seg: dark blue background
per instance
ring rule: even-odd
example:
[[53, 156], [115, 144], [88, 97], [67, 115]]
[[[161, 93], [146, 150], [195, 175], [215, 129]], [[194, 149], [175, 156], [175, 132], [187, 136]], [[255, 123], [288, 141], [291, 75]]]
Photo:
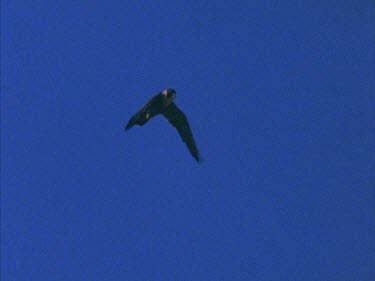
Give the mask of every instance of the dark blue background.
[[[374, 9], [372, 1], [119, 1], [4, 1], [2, 5], [1, 60], [1, 122], [2, 146], [1, 197], [2, 219], [1, 234], [2, 280], [257, 280], [374, 280]], [[195, 162], [173, 128], [160, 116], [143, 127], [137, 127], [125, 133], [123, 129], [129, 118], [153, 95], [168, 86], [177, 90], [176, 104], [187, 114], [204, 162], [200, 165]]]

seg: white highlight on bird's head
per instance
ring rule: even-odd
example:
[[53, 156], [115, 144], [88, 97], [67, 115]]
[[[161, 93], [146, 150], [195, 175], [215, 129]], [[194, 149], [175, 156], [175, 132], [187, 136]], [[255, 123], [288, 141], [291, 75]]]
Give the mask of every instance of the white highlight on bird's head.
[[165, 96], [169, 101], [173, 101], [173, 100], [176, 96], [176, 91], [174, 89], [170, 88], [166, 89], [162, 91], [163, 96]]

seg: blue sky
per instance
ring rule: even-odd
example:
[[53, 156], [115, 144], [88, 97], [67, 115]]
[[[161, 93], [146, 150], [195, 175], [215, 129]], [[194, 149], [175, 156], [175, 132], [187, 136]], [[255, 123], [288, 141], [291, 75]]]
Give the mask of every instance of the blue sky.
[[[374, 266], [374, 5], [369, 1], [160, 1], [2, 1], [1, 36], [1, 280], [8, 280], [272, 280], [373, 280]], [[203, 160], [197, 164], [172, 126], [162, 117], [157, 117], [143, 127], [136, 127], [125, 133], [123, 129], [127, 121], [151, 96], [168, 87], [177, 89], [176, 103], [187, 115]]]

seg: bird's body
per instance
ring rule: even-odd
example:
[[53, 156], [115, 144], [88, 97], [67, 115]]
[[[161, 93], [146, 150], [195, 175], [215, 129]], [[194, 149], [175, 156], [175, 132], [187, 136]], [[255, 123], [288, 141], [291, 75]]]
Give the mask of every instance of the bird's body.
[[143, 126], [145, 124], [151, 119], [157, 115], [162, 114], [177, 130], [182, 139], [186, 144], [192, 155], [199, 162], [199, 155], [198, 150], [193, 137], [190, 126], [184, 113], [174, 104], [173, 100], [176, 95], [175, 89], [166, 89], [152, 97], [140, 110], [131, 117], [128, 123], [125, 128], [125, 130], [128, 130], [135, 125]]

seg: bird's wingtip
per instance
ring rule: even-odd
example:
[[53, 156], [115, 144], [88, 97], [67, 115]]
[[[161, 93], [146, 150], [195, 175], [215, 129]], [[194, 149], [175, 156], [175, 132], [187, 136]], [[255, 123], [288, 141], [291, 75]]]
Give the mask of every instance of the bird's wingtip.
[[201, 157], [199, 156], [193, 156], [195, 159], [197, 163], [201, 164], [203, 161]]
[[135, 125], [131, 122], [129, 122], [126, 126], [124, 130], [125, 131], [127, 131]]

